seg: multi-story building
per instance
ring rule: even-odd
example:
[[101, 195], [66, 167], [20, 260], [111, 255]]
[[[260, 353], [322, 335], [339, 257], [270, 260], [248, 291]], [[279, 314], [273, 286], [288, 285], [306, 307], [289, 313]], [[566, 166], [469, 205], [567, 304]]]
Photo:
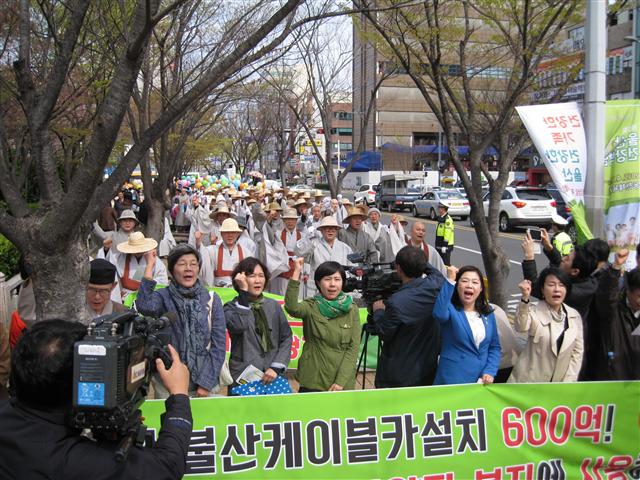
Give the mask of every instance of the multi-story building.
[[[443, 140], [439, 123], [409, 76], [401, 72], [384, 79], [373, 101], [373, 109], [369, 123], [365, 123], [365, 114], [377, 81], [392, 65], [377, 50], [374, 45], [361, 39], [372, 38], [368, 29], [374, 28], [366, 22], [359, 22], [358, 27], [354, 26], [353, 45], [353, 143], [357, 145], [363, 135], [365, 150], [381, 152], [384, 170], [407, 170], [442, 169], [448, 165], [448, 151]], [[634, 54], [634, 10], [628, 9], [609, 16], [607, 67], [607, 96], [611, 99], [637, 98], [640, 88], [640, 75], [633, 73], [636, 63], [640, 69], [640, 61]], [[540, 64], [541, 73], [537, 91], [531, 95], [531, 103], [548, 101], [558, 95], [558, 88], [564, 88], [560, 93], [560, 101], [582, 101], [584, 97], [584, 73], [579, 68], [573, 74], [567, 69], [557, 68], [560, 58], [553, 58]], [[574, 58], [576, 62], [581, 62], [584, 56], [584, 25], [576, 25], [561, 32], [554, 51], [561, 53], [564, 64]], [[530, 166], [539, 168], [542, 175], [544, 168], [535, 151], [533, 148], [516, 162], [514, 168], [526, 169]], [[493, 80], [507, 77], [509, 71], [497, 65], [483, 70], [481, 75]], [[459, 65], [447, 65], [450, 75], [456, 75]], [[566, 76], [575, 75], [572, 83]], [[356, 28], [364, 29], [362, 33], [357, 33]], [[539, 176], [536, 181], [543, 182], [543, 177]]]
[[353, 142], [353, 115], [351, 103], [338, 103], [331, 105], [330, 128], [328, 135], [325, 131], [325, 135], [330, 143], [332, 164], [338, 165], [339, 160], [344, 161], [348, 153], [354, 149]]

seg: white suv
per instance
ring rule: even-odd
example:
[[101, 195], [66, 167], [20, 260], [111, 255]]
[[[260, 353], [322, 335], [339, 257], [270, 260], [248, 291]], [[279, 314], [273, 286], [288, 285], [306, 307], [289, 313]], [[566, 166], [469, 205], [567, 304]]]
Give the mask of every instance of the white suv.
[[371, 205], [375, 204], [375, 198], [376, 192], [378, 185], [374, 184], [363, 184], [357, 191], [354, 195], [354, 203], [366, 203], [367, 205]]
[[[533, 187], [507, 187], [504, 192], [500, 201], [499, 224], [499, 230], [503, 232], [508, 231], [512, 226], [521, 225], [541, 226], [548, 227], [552, 222], [552, 217], [556, 211], [556, 202], [546, 189]], [[489, 192], [483, 198], [483, 204], [485, 212], [488, 212], [489, 202]]]

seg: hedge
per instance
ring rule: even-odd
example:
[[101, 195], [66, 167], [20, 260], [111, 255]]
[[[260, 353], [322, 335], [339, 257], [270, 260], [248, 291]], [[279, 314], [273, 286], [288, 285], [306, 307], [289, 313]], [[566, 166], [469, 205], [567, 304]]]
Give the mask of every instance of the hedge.
[[19, 250], [8, 240], [4, 236], [0, 235], [0, 271], [10, 278], [19, 272], [19, 268], [18, 266], [20, 254]]

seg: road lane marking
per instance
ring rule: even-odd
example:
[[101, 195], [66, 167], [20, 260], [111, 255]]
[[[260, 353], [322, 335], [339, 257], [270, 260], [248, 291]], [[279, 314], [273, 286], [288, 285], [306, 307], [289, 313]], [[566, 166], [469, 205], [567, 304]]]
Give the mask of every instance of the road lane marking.
[[[482, 255], [483, 254], [479, 251], [471, 249], [457, 245], [454, 245], [454, 250], [457, 249], [458, 249], [474, 253], [480, 255]], [[510, 259], [508, 261], [516, 265], [521, 265], [521, 263]]]

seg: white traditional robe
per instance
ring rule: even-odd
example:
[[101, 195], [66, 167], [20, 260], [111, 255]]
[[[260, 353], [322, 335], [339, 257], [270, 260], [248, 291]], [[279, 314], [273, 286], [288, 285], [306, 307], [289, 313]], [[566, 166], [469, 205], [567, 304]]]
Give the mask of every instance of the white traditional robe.
[[[116, 266], [117, 274], [117, 285], [112, 292], [111, 299], [118, 303], [122, 303], [126, 297], [133, 290], [126, 289], [122, 284], [127, 256], [130, 256], [128, 278], [141, 283], [146, 267], [146, 261], [143, 255], [139, 261], [134, 254], [126, 254], [118, 252], [115, 248], [112, 248], [109, 253], [106, 259]], [[162, 261], [158, 259], [154, 265], [153, 276], [153, 280], [162, 285], [169, 285], [167, 270]]]
[[189, 233], [188, 244], [196, 248], [195, 232], [199, 231], [203, 233], [202, 243], [206, 246], [211, 245], [210, 236], [215, 223], [209, 216], [210, 212], [208, 208], [201, 205], [196, 209], [191, 209], [191, 225]]
[[362, 225], [363, 230], [369, 234], [372, 238], [376, 247], [379, 252], [379, 262], [384, 263], [393, 262], [395, 259], [395, 255], [391, 247], [391, 243], [389, 233], [389, 228], [385, 225], [381, 223], [378, 223], [377, 229], [369, 220]]
[[[439, 270], [446, 278], [447, 274], [447, 270], [441, 257], [438, 253], [435, 247], [424, 242], [423, 241], [422, 247], [423, 251], [428, 255], [428, 260], [431, 265], [435, 268]], [[416, 246], [412, 244], [410, 238], [406, 244], [409, 245]]]
[[289, 278], [283, 276], [291, 273], [292, 265], [292, 261], [296, 259], [295, 250], [298, 240], [302, 238], [302, 234], [297, 230], [289, 231], [285, 228], [278, 232], [276, 240], [280, 240], [287, 252], [287, 261], [288, 267], [287, 271], [277, 276], [271, 278], [270, 283], [270, 292], [281, 295], [285, 295], [288, 284]]
[[164, 222], [164, 235], [159, 244], [158, 250], [158, 254], [160, 257], [164, 257], [168, 256], [169, 252], [178, 244], [172, 234], [170, 227], [168, 218], [165, 215]]
[[257, 246], [255, 241], [251, 238], [245, 229], [238, 238], [238, 242], [242, 247], [245, 253], [245, 258], [249, 257], [249, 256], [253, 257], [257, 257]]
[[248, 257], [242, 246], [237, 243], [230, 250], [222, 241], [212, 246], [200, 246], [200, 252], [202, 259], [202, 265], [199, 276], [203, 283], [208, 286], [226, 286], [232, 284], [231, 273], [241, 260]]
[[317, 292], [314, 280], [315, 271], [319, 265], [327, 261], [334, 261], [344, 266], [350, 266], [353, 264], [346, 258], [349, 254], [353, 253], [352, 249], [346, 244], [336, 238], [331, 246], [322, 238], [318, 239], [311, 235], [306, 235], [296, 244], [295, 255], [304, 257], [305, 263], [309, 265], [309, 278], [306, 284], [306, 292], [305, 299], [314, 296]]

